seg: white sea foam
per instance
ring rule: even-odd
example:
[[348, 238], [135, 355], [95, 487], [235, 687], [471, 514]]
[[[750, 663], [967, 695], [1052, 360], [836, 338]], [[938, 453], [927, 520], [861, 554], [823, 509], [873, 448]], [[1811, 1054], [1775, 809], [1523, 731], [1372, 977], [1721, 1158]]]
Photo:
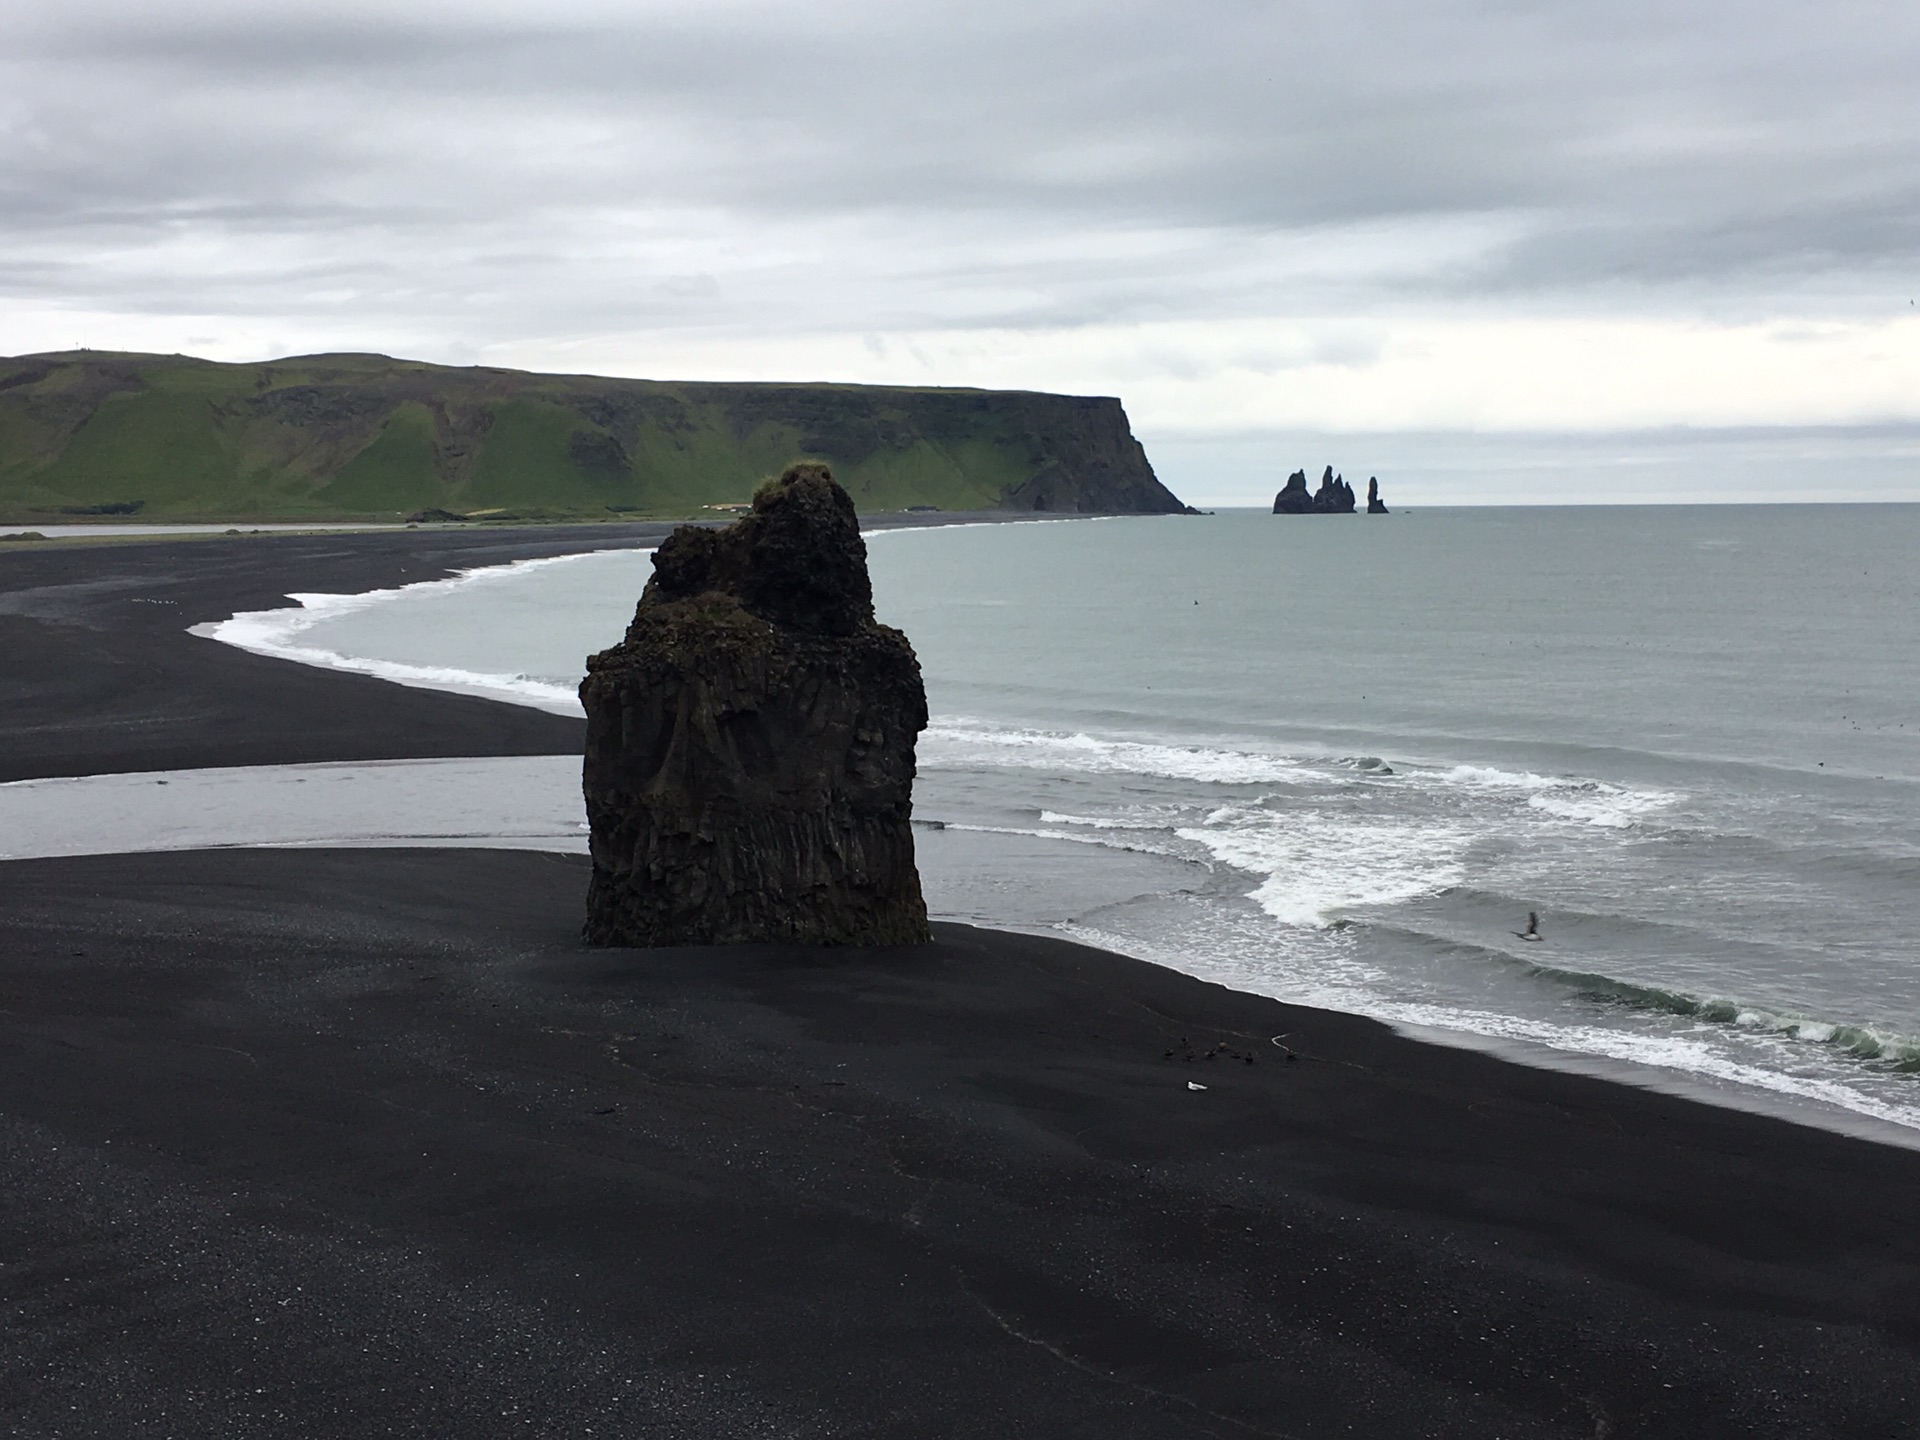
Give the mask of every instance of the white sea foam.
[[[1528, 807], [1544, 815], [1606, 828], [1626, 828], [1681, 798], [1673, 792], [1628, 788], [1578, 776], [1549, 776], [1482, 765], [1458, 765], [1445, 770], [1395, 769], [1375, 757], [1341, 759], [1202, 745], [1183, 745], [1109, 738], [1086, 733], [1010, 728], [961, 717], [941, 717], [930, 726], [921, 739], [921, 762], [931, 768], [1007, 767], [1087, 774], [1139, 775], [1223, 785], [1363, 783], [1386, 779], [1424, 789], [1522, 797]], [[1079, 816], [1067, 822], [1091, 826], [1125, 825], [1124, 818]]]
[[1309, 966], [1272, 965], [1276, 955], [1269, 946], [1253, 950], [1261, 962], [1250, 963], [1244, 941], [1212, 946], [1199, 936], [1185, 936], [1176, 948], [1102, 927], [1071, 923], [1060, 927], [1068, 935], [1090, 944], [1196, 974], [1234, 988], [1308, 1006], [1361, 1014], [1412, 1030], [1506, 1042], [1663, 1071], [1861, 1116], [1920, 1132], [1920, 1104], [1899, 1102], [1838, 1078], [1799, 1072], [1788, 1062], [1776, 1065], [1750, 1063], [1729, 1053], [1707, 1026], [1694, 1032], [1646, 1030], [1562, 1023], [1471, 1006], [1391, 998], [1392, 981], [1354, 958], [1315, 952]]
[[288, 594], [296, 607], [239, 613], [226, 620], [193, 626], [190, 633], [260, 654], [311, 665], [368, 675], [409, 686], [478, 695], [571, 715], [583, 714], [574, 686], [522, 674], [503, 674], [358, 656], [303, 642], [302, 637], [324, 622], [394, 602], [404, 596], [454, 596], [478, 586], [488, 586], [538, 569], [559, 566], [610, 553], [648, 555], [649, 550], [620, 550], [545, 557], [463, 571], [451, 577], [353, 594]]
[[[226, 620], [191, 627], [191, 633], [265, 655], [320, 667], [364, 674], [408, 686], [475, 695], [569, 715], [583, 714], [575, 682], [546, 677], [375, 658], [304, 642], [301, 638], [328, 621], [402, 601], [442, 598], [457, 602], [463, 592], [521, 578], [531, 572], [615, 554], [641, 559], [654, 553], [653, 548], [615, 547], [466, 569], [446, 578], [350, 594], [316, 593], [287, 595], [295, 606], [237, 614]], [[900, 527], [867, 533], [868, 542], [880, 534], [913, 533], [921, 529], [968, 528], [963, 526]]]
[[1431, 772], [1439, 782], [1468, 788], [1508, 790], [1535, 791], [1551, 787], [1558, 782], [1548, 777], [1525, 771], [1510, 771], [1491, 766], [1472, 764], [1460, 764], [1443, 771]]
[[1155, 855], [1191, 862], [1195, 857], [1175, 847], [1138, 840], [1124, 840], [1104, 833], [1088, 833], [1067, 829], [1002, 826], [951, 821], [942, 824], [945, 829], [969, 833], [994, 834], [1068, 842], [1113, 850]]
[[920, 763], [935, 768], [1004, 767], [1101, 774], [1132, 774], [1227, 785], [1293, 783], [1302, 779], [1299, 761], [1277, 754], [1099, 738], [1082, 732], [1060, 732], [1004, 728], [957, 719], [942, 719], [929, 726], [921, 739]]
[[1681, 797], [1673, 792], [1648, 789], [1632, 789], [1593, 779], [1563, 776], [1546, 776], [1528, 771], [1511, 771], [1484, 765], [1459, 765], [1443, 771], [1427, 772], [1426, 778], [1439, 785], [1472, 792], [1523, 794], [1530, 809], [1558, 818], [1608, 828], [1629, 828], [1645, 815], [1667, 808]]
[[[1465, 880], [1464, 857], [1475, 838], [1506, 833], [1526, 813], [1610, 829], [1622, 828], [1677, 798], [1665, 792], [1629, 789], [1582, 777], [1550, 776], [1483, 765], [1462, 765], [1442, 770], [1407, 767], [1386, 783], [1432, 797], [1428, 803], [1408, 809], [1370, 802], [1335, 814], [1232, 800], [1197, 813], [1209, 790], [1195, 791], [1192, 806], [1123, 804], [1099, 811], [1040, 811], [1041, 822], [1081, 833], [1166, 831], [1221, 862], [1259, 878], [1249, 895], [1270, 917], [1292, 926], [1325, 927], [1355, 909], [1389, 905], [1437, 893]], [[1168, 745], [1067, 732], [1014, 729], [970, 720], [941, 720], [928, 731], [921, 754], [928, 769], [1019, 768], [1065, 775], [1147, 776], [1212, 786], [1284, 785], [1346, 795], [1376, 781], [1377, 769], [1354, 762], [1220, 747]]]
[[1073, 826], [1096, 830], [1150, 830], [1171, 828], [1185, 812], [1180, 806], [1120, 806], [1111, 814], [1104, 816], [1085, 816], [1042, 810], [1040, 819], [1043, 824]]
[[1611, 829], [1631, 828], [1642, 816], [1667, 808], [1676, 797], [1661, 792], [1637, 792], [1592, 783], [1585, 786], [1571, 785], [1534, 794], [1528, 800], [1529, 807], [1556, 817]]
[[1920, 1107], [1895, 1103], [1837, 1079], [1744, 1062], [1730, 1055], [1710, 1037], [1681, 1033], [1655, 1034], [1596, 1026], [1567, 1026], [1489, 1011], [1434, 1005], [1389, 1003], [1369, 1009], [1378, 1018], [1404, 1026], [1457, 1031], [1491, 1038], [1539, 1045], [1559, 1051], [1610, 1059], [1772, 1093], [1843, 1110], [1920, 1131]]
[[1461, 882], [1464, 875], [1461, 857], [1472, 834], [1463, 827], [1446, 824], [1323, 817], [1245, 807], [1216, 811], [1205, 825], [1180, 828], [1177, 836], [1205, 847], [1217, 861], [1263, 878], [1249, 895], [1268, 915], [1287, 925], [1323, 927], [1354, 908], [1391, 904], [1434, 893]]

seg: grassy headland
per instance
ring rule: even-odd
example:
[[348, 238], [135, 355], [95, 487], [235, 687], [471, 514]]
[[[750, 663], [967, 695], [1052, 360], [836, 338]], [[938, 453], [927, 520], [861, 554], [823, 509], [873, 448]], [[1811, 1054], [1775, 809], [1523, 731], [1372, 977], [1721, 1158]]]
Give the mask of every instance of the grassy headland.
[[1008, 509], [1168, 514], [1185, 508], [1156, 478], [1118, 400], [1020, 392], [842, 385], [661, 382], [439, 366], [373, 355], [326, 355], [230, 365], [183, 357], [83, 351], [0, 359], [0, 521], [137, 515], [141, 520], [392, 520], [412, 517], [535, 520], [684, 517], [748, 498], [759, 481], [801, 455], [828, 460], [862, 511]]

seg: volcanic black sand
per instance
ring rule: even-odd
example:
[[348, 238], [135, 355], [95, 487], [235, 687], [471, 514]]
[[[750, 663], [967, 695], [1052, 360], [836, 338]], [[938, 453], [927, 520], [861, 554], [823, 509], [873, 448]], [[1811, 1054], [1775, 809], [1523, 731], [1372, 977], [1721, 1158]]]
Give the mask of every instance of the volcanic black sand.
[[585, 722], [526, 708], [400, 687], [384, 681], [259, 657], [185, 633], [189, 626], [245, 611], [281, 607], [290, 593], [353, 593], [446, 577], [458, 570], [574, 551], [655, 543], [671, 527], [637, 525], [537, 531], [399, 531], [327, 536], [256, 537], [21, 547], [0, 556], [0, 779], [270, 763], [560, 753], [583, 745]]
[[[504, 851], [223, 851], [0, 863], [0, 1427], [15, 1435], [1241, 1436], [1896, 1436], [1920, 1432], [1920, 1154], [1396, 1037], [1373, 1022], [1274, 1003], [1064, 942], [941, 925], [935, 946], [900, 951], [588, 950], [578, 944], [585, 861]], [[570, 749], [576, 722], [237, 654], [178, 630], [294, 590], [349, 590], [582, 544], [583, 535], [397, 536], [97, 547], [0, 556], [0, 750], [8, 776], [204, 764]]]

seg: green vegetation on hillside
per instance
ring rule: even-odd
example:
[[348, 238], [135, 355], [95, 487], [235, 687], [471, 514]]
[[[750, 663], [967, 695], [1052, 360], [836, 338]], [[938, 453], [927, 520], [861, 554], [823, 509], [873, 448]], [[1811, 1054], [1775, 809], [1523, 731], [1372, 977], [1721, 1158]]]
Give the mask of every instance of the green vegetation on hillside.
[[343, 511], [376, 512], [387, 509], [423, 509], [438, 505], [443, 498], [435, 464], [433, 420], [429, 410], [417, 401], [406, 401], [388, 416], [376, 438], [343, 466], [324, 486], [325, 498]]
[[443, 367], [366, 355], [315, 356], [239, 366], [172, 357], [78, 352], [0, 360], [0, 520], [17, 522], [135, 508], [142, 519], [214, 520], [397, 519], [424, 512], [525, 519], [677, 518], [748, 498], [759, 481], [799, 457], [826, 459], [862, 510], [1019, 508], [1075, 512], [1167, 513], [1184, 507], [1157, 481], [1116, 399], [928, 388], [656, 382]]

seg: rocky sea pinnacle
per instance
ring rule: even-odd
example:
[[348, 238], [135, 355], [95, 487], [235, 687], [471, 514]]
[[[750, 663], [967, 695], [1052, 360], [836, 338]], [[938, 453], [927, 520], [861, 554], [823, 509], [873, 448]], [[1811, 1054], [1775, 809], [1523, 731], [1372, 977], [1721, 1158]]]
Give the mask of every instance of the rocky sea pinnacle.
[[623, 642], [590, 658], [580, 693], [588, 718], [584, 781], [593, 863], [583, 937], [600, 945], [653, 946], [755, 942], [881, 945], [924, 942], [931, 938], [910, 826], [916, 738], [928, 722], [919, 664], [905, 635], [875, 620], [865, 549], [852, 502], [823, 463], [795, 464], [756, 493], [749, 514], [725, 529], [683, 526], [664, 542]]

